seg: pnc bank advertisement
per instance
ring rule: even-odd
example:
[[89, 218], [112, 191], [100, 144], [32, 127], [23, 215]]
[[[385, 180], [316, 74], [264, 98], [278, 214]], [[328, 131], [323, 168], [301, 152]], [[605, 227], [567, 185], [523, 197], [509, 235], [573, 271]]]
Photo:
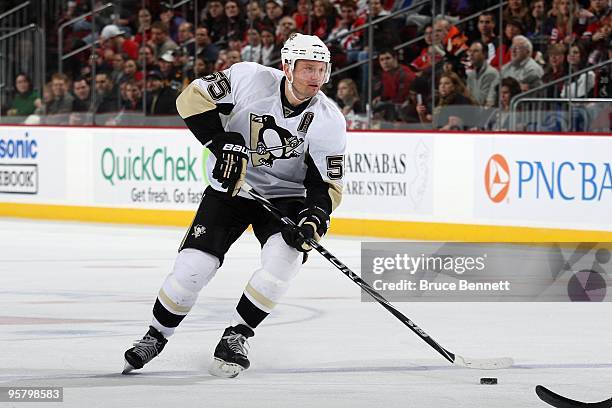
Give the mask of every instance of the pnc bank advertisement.
[[[562, 218], [568, 221], [580, 221], [602, 230], [606, 229], [605, 223], [610, 227], [609, 217], [612, 206], [612, 157], [610, 153], [610, 142], [606, 138], [585, 136], [576, 138], [554, 137], [502, 137], [491, 138], [475, 144], [474, 178], [475, 190], [475, 203], [474, 210], [478, 215], [508, 219], [535, 220], [547, 221]], [[588, 150], [584, 149], [588, 142]]]

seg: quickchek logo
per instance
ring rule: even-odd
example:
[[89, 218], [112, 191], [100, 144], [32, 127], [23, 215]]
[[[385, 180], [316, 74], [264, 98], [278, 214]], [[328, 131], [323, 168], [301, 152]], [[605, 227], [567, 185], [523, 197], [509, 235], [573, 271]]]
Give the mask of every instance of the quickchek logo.
[[485, 170], [484, 179], [486, 192], [490, 200], [496, 203], [498, 203], [504, 200], [508, 194], [510, 183], [510, 173], [508, 164], [505, 158], [499, 154], [494, 154], [488, 161]]
[[169, 152], [167, 147], [160, 147], [150, 150], [143, 146], [135, 149], [129, 148], [125, 151], [108, 147], [104, 148], [100, 157], [100, 167], [103, 178], [113, 185], [119, 182], [132, 181], [155, 181], [164, 182], [169, 181], [193, 182], [201, 181], [196, 175], [196, 165], [197, 157], [188, 146], [183, 153], [175, 153]]

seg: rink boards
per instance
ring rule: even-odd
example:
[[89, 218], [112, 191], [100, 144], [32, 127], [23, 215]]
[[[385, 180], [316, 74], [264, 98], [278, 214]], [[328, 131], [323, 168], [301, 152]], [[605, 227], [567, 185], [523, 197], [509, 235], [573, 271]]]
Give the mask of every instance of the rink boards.
[[[332, 222], [332, 232], [338, 234], [395, 238], [478, 241], [612, 241], [612, 158], [612, 139], [611, 135], [446, 133], [365, 131], [349, 133], [344, 169], [345, 185], [343, 201]], [[207, 184], [205, 164], [208, 153], [186, 129], [19, 126], [1, 126], [0, 131], [0, 216], [140, 224], [185, 226], [189, 224], [202, 192]]]

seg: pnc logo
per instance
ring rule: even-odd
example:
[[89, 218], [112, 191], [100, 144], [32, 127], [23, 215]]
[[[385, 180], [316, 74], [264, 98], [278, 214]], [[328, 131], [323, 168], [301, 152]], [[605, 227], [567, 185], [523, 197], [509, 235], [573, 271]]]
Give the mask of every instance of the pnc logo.
[[508, 163], [502, 155], [498, 154], [494, 154], [487, 162], [485, 170], [484, 179], [486, 192], [488, 196], [494, 203], [498, 203], [505, 199], [508, 193], [510, 185], [510, 175]]

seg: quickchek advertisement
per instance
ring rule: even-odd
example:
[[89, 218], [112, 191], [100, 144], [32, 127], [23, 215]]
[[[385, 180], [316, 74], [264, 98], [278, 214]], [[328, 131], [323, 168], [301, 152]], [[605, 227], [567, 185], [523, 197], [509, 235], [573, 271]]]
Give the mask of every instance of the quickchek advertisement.
[[475, 144], [474, 178], [475, 190], [475, 213], [484, 217], [541, 221], [542, 222], [562, 220], [568, 223], [581, 223], [586, 227], [601, 230], [612, 230], [612, 221], [610, 217], [612, 206], [612, 138], [588, 136], [580, 137], [501, 137], [490, 138]]
[[41, 199], [50, 199], [63, 198], [65, 194], [65, 167], [55, 165], [59, 162], [64, 162], [66, 157], [65, 146], [65, 136], [60, 132], [42, 128], [34, 129], [33, 128], [0, 128], [0, 197], [6, 201], [37, 201]]
[[433, 166], [433, 138], [394, 133], [389, 134], [377, 133], [373, 134], [363, 133], [354, 133], [349, 135], [345, 160], [345, 176], [342, 203], [338, 210], [338, 216], [349, 216], [357, 214], [377, 219], [403, 218], [416, 214], [430, 214], [433, 210], [433, 185], [434, 181]]
[[208, 183], [203, 169], [204, 155], [208, 153], [195, 138], [191, 137], [185, 132], [171, 131], [165, 133], [157, 132], [153, 134], [144, 132], [123, 134], [117, 136], [97, 137], [94, 141], [93, 158], [92, 162], [95, 168], [94, 181], [95, 186], [94, 197], [96, 202], [109, 205], [128, 206], [143, 208], [163, 208], [179, 210], [196, 208], [200, 201], [203, 190]]

